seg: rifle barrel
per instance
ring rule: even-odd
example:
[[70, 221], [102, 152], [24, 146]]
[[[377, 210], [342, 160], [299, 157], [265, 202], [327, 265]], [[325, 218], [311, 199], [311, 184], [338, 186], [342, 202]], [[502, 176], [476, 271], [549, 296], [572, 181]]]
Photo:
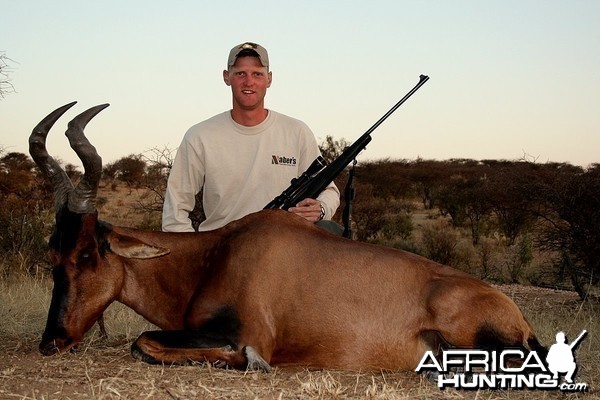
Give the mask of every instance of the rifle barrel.
[[578, 336], [575, 340], [572, 341], [570, 345], [569, 345], [571, 349], [575, 348], [587, 333], [587, 330], [584, 329]]
[[368, 130], [362, 135], [364, 136], [369, 135], [394, 112], [410, 97], [425, 83], [429, 80], [429, 77], [425, 75], [420, 75], [420, 79], [417, 85], [412, 89], [400, 100]]
[[340, 156], [339, 156], [328, 165], [324, 166], [320, 163], [319, 159], [315, 160], [309, 169], [298, 178], [292, 180], [291, 185], [272, 201], [263, 208], [270, 209], [280, 208], [286, 210], [306, 198], [316, 198], [357, 156], [367, 145], [372, 140], [371, 133], [380, 125], [430, 78], [425, 75], [420, 75], [420, 79], [416, 86], [414, 87], [372, 126], [351, 145], [344, 150]]

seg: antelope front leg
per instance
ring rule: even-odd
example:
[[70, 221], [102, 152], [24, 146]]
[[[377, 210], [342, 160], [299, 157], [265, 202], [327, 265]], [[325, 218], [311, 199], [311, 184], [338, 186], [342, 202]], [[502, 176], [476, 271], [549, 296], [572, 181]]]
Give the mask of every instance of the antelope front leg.
[[151, 331], [142, 333], [138, 339], [133, 343], [131, 351], [134, 358], [153, 364], [165, 363], [170, 364], [188, 364], [192, 362], [206, 362], [218, 366], [226, 365], [236, 369], [245, 370], [256, 370], [268, 372], [272, 369], [267, 362], [250, 346], [246, 346], [241, 349], [237, 349], [237, 345], [225, 339], [211, 337], [204, 335], [199, 331]]

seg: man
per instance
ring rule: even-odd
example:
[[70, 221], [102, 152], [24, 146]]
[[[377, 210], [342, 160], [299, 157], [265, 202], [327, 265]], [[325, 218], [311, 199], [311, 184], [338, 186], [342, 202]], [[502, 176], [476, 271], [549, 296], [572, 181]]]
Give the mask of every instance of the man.
[[569, 383], [573, 383], [573, 376], [577, 368], [573, 352], [574, 349], [580, 340], [588, 333], [584, 329], [577, 338], [569, 344], [566, 343], [566, 338], [564, 332], [558, 332], [556, 335], [556, 343], [551, 346], [546, 357], [548, 368], [553, 374], [553, 379], [558, 379], [559, 373], [566, 373], [565, 380]]
[[[163, 231], [187, 232], [194, 231], [188, 214], [194, 209], [196, 194], [203, 188], [203, 208], [207, 219], [199, 225], [198, 231], [212, 230], [261, 209], [289, 186], [291, 180], [301, 175], [320, 153], [314, 135], [303, 122], [265, 108], [265, 95], [272, 81], [267, 50], [257, 44], [248, 42], [234, 47], [230, 52], [226, 69], [223, 73], [224, 83], [232, 89], [233, 106], [231, 110], [217, 115], [191, 127], [187, 132], [179, 148], [170, 173], [163, 210]], [[288, 210], [313, 222], [331, 219], [339, 205], [339, 189], [332, 183], [315, 199], [306, 198]]]

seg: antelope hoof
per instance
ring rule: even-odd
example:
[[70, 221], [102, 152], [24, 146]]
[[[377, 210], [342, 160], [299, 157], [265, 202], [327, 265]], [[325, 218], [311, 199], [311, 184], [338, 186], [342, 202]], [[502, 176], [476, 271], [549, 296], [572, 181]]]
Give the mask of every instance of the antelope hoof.
[[246, 371], [255, 371], [270, 372], [271, 368], [269, 364], [250, 346], [246, 346], [242, 349], [247, 361]]

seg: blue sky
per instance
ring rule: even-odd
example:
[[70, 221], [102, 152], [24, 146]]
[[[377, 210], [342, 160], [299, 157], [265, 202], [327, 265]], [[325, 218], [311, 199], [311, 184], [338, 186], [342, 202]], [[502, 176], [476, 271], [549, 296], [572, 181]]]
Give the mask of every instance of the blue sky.
[[16, 91], [0, 101], [0, 149], [27, 153], [27, 137], [36, 123], [55, 108], [77, 99], [79, 103], [56, 124], [48, 141], [49, 152], [64, 161], [80, 165], [63, 134], [69, 118], [91, 106], [103, 103], [112, 104], [89, 124], [86, 133], [106, 162], [154, 148], [177, 148], [187, 127], [231, 107], [231, 93], [221, 79], [230, 47], [245, 41], [259, 42], [269, 50], [274, 82], [267, 95], [267, 107], [303, 120], [311, 127], [320, 142], [327, 135], [352, 141], [362, 134], [416, 84], [421, 73], [430, 76], [430, 81], [373, 133], [373, 141], [359, 159], [436, 159], [465, 158], [552, 161], [586, 165], [600, 161], [600, 0], [384, 1], [297, 1], [227, 2], [188, 0], [167, 2], [146, 0], [62, 1], [0, 0], [0, 50], [13, 60], [11, 76]]

